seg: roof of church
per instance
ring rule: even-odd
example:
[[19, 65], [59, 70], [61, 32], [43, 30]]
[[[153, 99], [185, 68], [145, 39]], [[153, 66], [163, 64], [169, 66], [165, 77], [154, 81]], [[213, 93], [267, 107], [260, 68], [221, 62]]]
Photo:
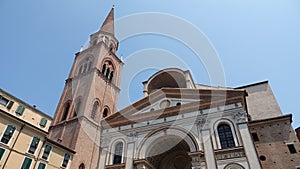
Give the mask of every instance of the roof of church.
[[[176, 88], [162, 88], [154, 92], [131, 105], [108, 117], [103, 122], [103, 127], [108, 126], [113, 127], [131, 124], [154, 119], [167, 117], [201, 110], [226, 104], [236, 103], [238, 101], [243, 102], [244, 97], [247, 95], [246, 91], [242, 89], [220, 89], [216, 90], [206, 89], [198, 89]], [[181, 105], [168, 107], [164, 109], [160, 109], [140, 114], [134, 114], [137, 112], [164, 98], [172, 98], [183, 99], [196, 100], [189, 103]]]

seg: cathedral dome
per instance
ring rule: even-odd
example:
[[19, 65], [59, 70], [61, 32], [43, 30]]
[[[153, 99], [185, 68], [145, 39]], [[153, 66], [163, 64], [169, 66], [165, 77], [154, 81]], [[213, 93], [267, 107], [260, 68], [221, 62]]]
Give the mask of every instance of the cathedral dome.
[[169, 68], [167, 69], [166, 69], [159, 71], [153, 75], [145, 82], [143, 82], [144, 86], [144, 94], [147, 95], [159, 89], [164, 88], [195, 88], [192, 78], [189, 71], [184, 71], [180, 69], [174, 68]]

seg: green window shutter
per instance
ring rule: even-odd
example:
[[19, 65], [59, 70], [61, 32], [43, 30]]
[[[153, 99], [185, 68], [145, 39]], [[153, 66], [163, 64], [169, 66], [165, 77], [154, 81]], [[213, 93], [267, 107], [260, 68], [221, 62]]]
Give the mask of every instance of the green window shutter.
[[39, 169], [45, 169], [46, 165], [47, 164], [41, 163], [39, 163], [38, 168]]
[[25, 109], [25, 107], [21, 105], [19, 105], [16, 111], [17, 114], [22, 115], [23, 115], [23, 113]]
[[11, 109], [14, 103], [13, 101], [10, 101], [8, 105], [7, 104], [7, 109]]
[[0, 148], [0, 162], [4, 154], [5, 150], [6, 149]]
[[25, 157], [25, 158], [21, 167], [21, 169], [29, 169], [32, 161], [32, 159]]
[[45, 127], [47, 123], [47, 119], [46, 118], [42, 118], [40, 121], [40, 126]]

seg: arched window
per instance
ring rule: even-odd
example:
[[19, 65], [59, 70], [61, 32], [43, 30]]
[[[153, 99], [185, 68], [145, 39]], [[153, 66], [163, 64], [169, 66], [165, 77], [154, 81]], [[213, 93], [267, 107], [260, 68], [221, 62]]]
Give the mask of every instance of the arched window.
[[102, 73], [103, 75], [106, 74], [106, 65], [105, 63], [102, 67]]
[[87, 71], [89, 71], [90, 70], [92, 66], [92, 62], [90, 61], [89, 60], [88, 65]]
[[99, 106], [99, 104], [96, 100], [93, 105], [91, 116], [91, 118], [95, 119]]
[[114, 155], [113, 160], [113, 164], [118, 164], [122, 163], [122, 158], [123, 148], [123, 144], [124, 143], [120, 142], [116, 144], [115, 147]]
[[79, 113], [81, 105], [81, 99], [78, 99], [75, 105], [75, 110], [73, 116], [74, 117], [76, 117]]
[[114, 72], [114, 68], [111, 61], [105, 61], [105, 62], [102, 67], [102, 71], [101, 71], [104, 76], [110, 81], [112, 80]]
[[69, 102], [65, 105], [63, 113], [61, 120], [62, 121], [66, 120], [70, 109], [70, 103]]
[[114, 73], [112, 70], [108, 76], [108, 79], [111, 80], [112, 80], [113, 76], [113, 72]]
[[114, 52], [113, 51], [115, 47], [113, 46], [115, 45], [111, 43], [110, 46], [110, 50], [109, 48], [110, 52]]
[[82, 64], [79, 69], [78, 74], [78, 75], [89, 71], [90, 70], [92, 65], [92, 61], [86, 60], [88, 61], [84, 61], [86, 62]]
[[82, 73], [83, 71], [83, 65], [81, 65], [79, 71], [78, 70], [78, 75]]
[[79, 169], [85, 169], [85, 166], [82, 162], [79, 167]]
[[108, 116], [108, 109], [106, 107], [103, 112], [102, 117], [104, 118]]
[[228, 148], [235, 147], [235, 144], [232, 132], [230, 126], [227, 124], [220, 124], [217, 129], [218, 131], [219, 138], [220, 140], [221, 148]]
[[105, 75], [108, 79], [108, 77], [110, 73], [110, 70], [109, 67], [106, 71]]

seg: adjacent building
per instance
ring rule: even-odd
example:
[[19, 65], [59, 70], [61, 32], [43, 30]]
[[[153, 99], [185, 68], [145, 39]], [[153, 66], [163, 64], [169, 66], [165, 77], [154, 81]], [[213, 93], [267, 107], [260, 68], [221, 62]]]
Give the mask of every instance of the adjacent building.
[[0, 168], [7, 169], [36, 169], [54, 169], [66, 167], [71, 163], [75, 151], [56, 142], [48, 139], [48, 132], [52, 119], [52, 118], [40, 111], [8, 93], [0, 89], [0, 161]]

